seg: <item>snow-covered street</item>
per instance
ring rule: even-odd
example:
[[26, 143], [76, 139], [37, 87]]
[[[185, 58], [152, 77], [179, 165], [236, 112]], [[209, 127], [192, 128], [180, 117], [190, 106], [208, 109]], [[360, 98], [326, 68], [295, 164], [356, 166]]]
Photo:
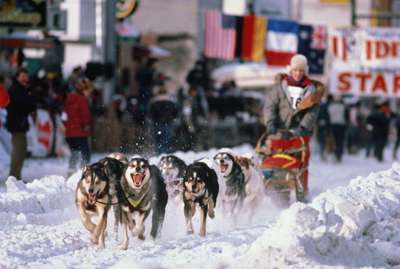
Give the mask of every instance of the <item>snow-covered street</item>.
[[[7, 180], [7, 186], [0, 194], [0, 268], [183, 268], [330, 268], [400, 268], [400, 165], [389, 161], [382, 163], [359, 156], [345, 156], [344, 164], [322, 163], [318, 157], [312, 158], [310, 169], [310, 190], [312, 201], [308, 204], [297, 203], [284, 211], [265, 205], [252, 220], [240, 219], [238, 227], [234, 227], [232, 222], [217, 212], [215, 220], [208, 220], [208, 233], [206, 238], [201, 238], [196, 234], [188, 236], [185, 232], [182, 204], [169, 203], [161, 238], [155, 241], [148, 237], [143, 243], [132, 239], [128, 251], [121, 251], [113, 237], [112, 227], [113, 221], [110, 213], [108, 234], [105, 249], [100, 250], [90, 244], [89, 235], [81, 223], [74, 202], [74, 190], [80, 175], [79, 171], [66, 181], [65, 177], [67, 164], [66, 159], [28, 160], [24, 168], [23, 175], [35, 181], [25, 184], [11, 180]], [[201, 153], [177, 153], [188, 163], [199, 158], [214, 156], [216, 149]], [[6, 160], [0, 158], [1, 177], [5, 175], [8, 168]], [[232, 149], [239, 154], [253, 151], [248, 145]], [[152, 164], [158, 161], [156, 157], [151, 159]], [[103, 156], [95, 155], [94, 160]]]

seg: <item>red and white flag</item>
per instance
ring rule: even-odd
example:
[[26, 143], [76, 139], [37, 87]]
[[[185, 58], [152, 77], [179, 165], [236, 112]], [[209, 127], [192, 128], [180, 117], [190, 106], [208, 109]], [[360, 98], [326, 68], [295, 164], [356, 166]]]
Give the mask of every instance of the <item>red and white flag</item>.
[[204, 53], [206, 57], [211, 58], [217, 58], [229, 60], [233, 60], [235, 58], [236, 40], [236, 17], [234, 16], [224, 15], [219, 12], [215, 10], [207, 10], [205, 13], [205, 40]]

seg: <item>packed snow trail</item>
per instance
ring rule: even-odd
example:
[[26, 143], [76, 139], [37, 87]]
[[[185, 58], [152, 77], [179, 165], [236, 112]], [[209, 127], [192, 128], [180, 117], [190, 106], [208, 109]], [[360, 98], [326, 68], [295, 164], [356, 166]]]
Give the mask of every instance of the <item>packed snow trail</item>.
[[[297, 203], [287, 210], [281, 211], [269, 206], [263, 207], [250, 223], [245, 219], [241, 219], [238, 227], [234, 227], [231, 220], [223, 217], [218, 211], [215, 220], [208, 220], [207, 227], [208, 233], [206, 239], [195, 235], [186, 236], [182, 205], [169, 202], [161, 239], [154, 241], [149, 237], [143, 242], [133, 239], [127, 251], [119, 250], [117, 242], [113, 238], [111, 213], [108, 223], [109, 227], [105, 250], [99, 250], [90, 244], [89, 235], [81, 223], [74, 202], [74, 190], [80, 174], [76, 173], [66, 181], [64, 177], [50, 174], [65, 174], [66, 163], [59, 160], [29, 160], [25, 172], [36, 176], [40, 172], [50, 175], [25, 185], [11, 179], [7, 183], [7, 192], [0, 193], [0, 268], [177, 268], [185, 266], [192, 268], [345, 268], [395, 267], [400, 264], [400, 168], [396, 163], [391, 169], [364, 177], [371, 172], [391, 168], [391, 163], [380, 164], [371, 159], [367, 160], [360, 156], [347, 157], [346, 163], [334, 165], [316, 160], [311, 161], [311, 178], [310, 182], [311, 196], [316, 198], [308, 205]], [[205, 156], [212, 157], [216, 150], [200, 153], [177, 153], [188, 162]], [[249, 146], [232, 149], [238, 153], [250, 152]], [[349, 184], [350, 178], [360, 175]], [[152, 158], [151, 162], [156, 163], [158, 158]], [[199, 227], [195, 218], [195, 229]]]

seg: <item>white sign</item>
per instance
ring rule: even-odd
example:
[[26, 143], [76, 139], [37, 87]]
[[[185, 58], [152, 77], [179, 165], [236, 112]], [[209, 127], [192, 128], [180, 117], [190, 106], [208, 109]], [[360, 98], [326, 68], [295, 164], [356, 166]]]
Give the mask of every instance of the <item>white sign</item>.
[[400, 97], [400, 70], [392, 69], [374, 69], [353, 65], [341, 65], [335, 64], [332, 70], [330, 78], [330, 92], [334, 94], [350, 94], [356, 96], [371, 96], [394, 97]]

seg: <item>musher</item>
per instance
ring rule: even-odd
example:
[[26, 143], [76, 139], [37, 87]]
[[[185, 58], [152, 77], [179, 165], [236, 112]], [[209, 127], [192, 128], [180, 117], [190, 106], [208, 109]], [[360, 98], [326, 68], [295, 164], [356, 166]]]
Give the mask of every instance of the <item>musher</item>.
[[306, 197], [308, 193], [308, 165], [310, 154], [309, 144], [316, 122], [318, 114], [320, 101], [324, 92], [324, 88], [323, 84], [308, 77], [308, 63], [305, 55], [297, 54], [291, 58], [290, 65], [287, 66], [287, 74], [279, 74], [277, 77], [277, 82], [267, 93], [264, 105], [264, 119], [267, 133], [266, 146], [269, 151], [279, 148], [283, 150], [290, 148], [294, 148], [306, 145], [306, 152], [303, 165], [303, 169], [302, 181], [304, 196]]

